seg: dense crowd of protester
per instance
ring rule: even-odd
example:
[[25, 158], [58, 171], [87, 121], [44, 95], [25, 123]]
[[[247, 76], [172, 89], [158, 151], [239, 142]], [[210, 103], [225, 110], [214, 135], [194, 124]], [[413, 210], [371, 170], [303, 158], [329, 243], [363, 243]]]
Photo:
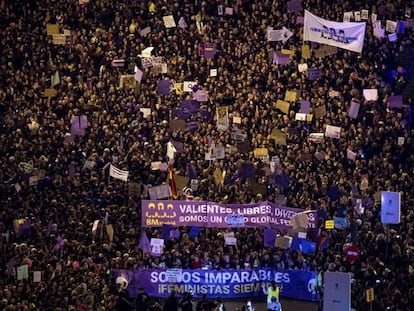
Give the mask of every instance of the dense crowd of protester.
[[[287, 13], [286, 2], [265, 0], [210, 1], [188, 0], [166, 1], [53, 1], [4, 1], [0, 2], [0, 67], [0, 188], [0, 267], [0, 310], [112, 310], [121, 297], [110, 275], [111, 269], [180, 267], [198, 269], [206, 265], [216, 269], [261, 267], [352, 272], [352, 305], [357, 310], [369, 310], [365, 295], [366, 288], [375, 287], [374, 310], [414, 310], [413, 242], [414, 158], [412, 132], [413, 106], [413, 33], [409, 24], [394, 42], [374, 37], [372, 23], [368, 19], [363, 52], [359, 54], [340, 49], [334, 54], [319, 58], [315, 56], [316, 44], [309, 59], [302, 59], [302, 26], [298, 21], [303, 12]], [[191, 199], [225, 203], [247, 203], [267, 200], [272, 202], [284, 195], [287, 206], [319, 211], [320, 236], [329, 238], [329, 247], [313, 255], [263, 246], [263, 228], [234, 230], [240, 247], [224, 246], [223, 229], [203, 228], [197, 239], [188, 236], [188, 228], [179, 228], [182, 238], [168, 242], [163, 257], [154, 258], [138, 249], [141, 230], [140, 201], [147, 195], [146, 188], [166, 183], [167, 171], [151, 170], [151, 161], [167, 162], [166, 147], [170, 141], [181, 142], [183, 148], [176, 153], [173, 166], [177, 175], [186, 175], [188, 163], [194, 165], [199, 184]], [[414, 8], [413, 1], [342, 1], [328, 2], [309, 0], [302, 3], [304, 8], [321, 17], [342, 22], [344, 12], [365, 9], [376, 13], [379, 20], [407, 20], [406, 8]], [[209, 101], [201, 103], [205, 113], [190, 116], [197, 126], [190, 131], [170, 129], [171, 112], [191, 93], [158, 95], [157, 82], [166, 77], [172, 82], [196, 81], [199, 89], [208, 91]], [[275, 103], [291, 89], [300, 90], [300, 98], [311, 101], [312, 110], [326, 104], [326, 114], [307, 122], [294, 120], [300, 108], [299, 101], [291, 103], [288, 114], [275, 108]], [[375, 195], [379, 191], [401, 191], [401, 224], [389, 228], [380, 222], [380, 204]], [[268, 183], [265, 163], [253, 156], [253, 149], [267, 147], [269, 155], [280, 158], [280, 170], [288, 184]], [[238, 146], [229, 133], [232, 128], [240, 128], [245, 136], [244, 145], [220, 160], [205, 161], [209, 146]], [[168, 67], [167, 74], [144, 68], [139, 56], [146, 47], [155, 47], [151, 55], [163, 57]], [[324, 220], [334, 216], [346, 217], [356, 230], [352, 240], [349, 227], [343, 230], [324, 230]], [[341, 126], [340, 139], [327, 138], [319, 144], [309, 140], [309, 134], [324, 132], [326, 125]], [[46, 31], [46, 24], [58, 24], [60, 33], [70, 29], [70, 39], [66, 45], [56, 45]], [[266, 34], [268, 25], [278, 30], [284, 26], [294, 33], [286, 42], [268, 42]], [[230, 126], [228, 131], [217, 130], [215, 108], [228, 106]], [[120, 75], [134, 74], [135, 67], [143, 71], [142, 81], [131, 88], [119, 85]], [[239, 177], [240, 162], [254, 162], [257, 174], [253, 181]], [[108, 163], [129, 171], [129, 183], [109, 178]], [[290, 63], [285, 65], [272, 64], [273, 51], [293, 50]], [[298, 72], [298, 64], [306, 62], [311, 68], [321, 68], [321, 78], [309, 81], [306, 72]], [[83, 133], [70, 135], [74, 116], [86, 116], [88, 124]], [[361, 249], [361, 257], [355, 261], [346, 260], [343, 248], [353, 242]], [[199, 54], [199, 45], [206, 42], [215, 43], [217, 51], [212, 60]], [[389, 109], [387, 103], [389, 96], [403, 94], [403, 108]], [[377, 88], [379, 97], [377, 101], [365, 101], [362, 90], [367, 88]], [[276, 144], [271, 134], [275, 128], [286, 134], [286, 144]], [[347, 116], [351, 101], [361, 104], [357, 119]], [[29, 277], [17, 280], [16, 268], [28, 264]], [[165, 28], [162, 17], [173, 14], [177, 27]], [[233, 15], [218, 15], [218, 5], [234, 8]], [[112, 243], [103, 227], [107, 223], [113, 225], [114, 234]], [[218, 184], [214, 178], [217, 168], [227, 176]], [[148, 237], [159, 237], [160, 229], [146, 229]], [[113, 59], [125, 59], [124, 67], [112, 67]], [[361, 200], [364, 211], [360, 214], [354, 209], [357, 198]], [[253, 184], [266, 184], [265, 190], [258, 194]], [[357, 152], [355, 160], [347, 158], [347, 149]], [[45, 98], [44, 91], [54, 88], [57, 94]], [[32, 272], [41, 270], [41, 279], [34, 282]], [[139, 192], [132, 192], [128, 184], [139, 184]], [[369, 184], [361, 186], [361, 176], [367, 175]], [[184, 29], [178, 26], [180, 16], [188, 25]], [[146, 36], [140, 33], [148, 26], [152, 29]], [[94, 220], [101, 220], [96, 230], [92, 230]], [[142, 108], [151, 108], [150, 114], [144, 116]], [[233, 122], [233, 117], [241, 117], [240, 125]], [[210, 76], [210, 69], [217, 69], [217, 76]], [[180, 190], [179, 198], [187, 199]]]

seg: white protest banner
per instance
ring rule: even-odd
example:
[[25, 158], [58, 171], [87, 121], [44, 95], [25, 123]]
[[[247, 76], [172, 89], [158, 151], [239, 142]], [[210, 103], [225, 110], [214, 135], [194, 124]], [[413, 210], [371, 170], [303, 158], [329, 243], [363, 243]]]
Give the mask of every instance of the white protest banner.
[[304, 41], [311, 41], [333, 46], [356, 52], [361, 53], [363, 48], [366, 26], [366, 22], [335, 22], [323, 19], [305, 10], [304, 27]]
[[342, 310], [351, 310], [351, 273], [335, 272], [325, 272], [324, 277], [324, 284], [323, 307], [323, 311]]
[[401, 195], [399, 192], [381, 191], [381, 222], [385, 224], [399, 224], [401, 221]]
[[328, 137], [338, 139], [340, 138], [341, 130], [341, 128], [336, 126], [328, 125], [326, 127], [325, 136]]
[[282, 36], [283, 36], [282, 41], [284, 43], [285, 43], [293, 36], [293, 32], [288, 29], [285, 27], [282, 28], [283, 33]]
[[155, 238], [151, 238], [150, 245], [150, 252], [151, 256], [158, 257], [162, 255], [163, 254], [164, 244], [164, 239]]
[[123, 170], [121, 170], [115, 167], [114, 165], [110, 164], [110, 176], [116, 179], [122, 180], [123, 181], [127, 181], [128, 179], [129, 171]]
[[172, 28], [176, 27], [176, 25], [173, 15], [169, 15], [167, 16], [163, 16], [163, 21], [166, 28]]
[[171, 196], [171, 190], [169, 186], [170, 185], [158, 185], [160, 186], [150, 187], [148, 190], [148, 194], [149, 192], [150, 199], [154, 200], [167, 198]]
[[376, 101], [378, 98], [378, 89], [363, 89], [363, 95], [366, 101]]
[[230, 228], [231, 227], [244, 227], [245, 224], [244, 219], [244, 215], [242, 214], [231, 214], [227, 215], [226, 221]]
[[267, 40], [272, 42], [275, 41], [281, 41], [283, 39], [284, 35], [284, 34], [283, 30], [279, 30], [269, 29], [268, 27], [267, 32]]

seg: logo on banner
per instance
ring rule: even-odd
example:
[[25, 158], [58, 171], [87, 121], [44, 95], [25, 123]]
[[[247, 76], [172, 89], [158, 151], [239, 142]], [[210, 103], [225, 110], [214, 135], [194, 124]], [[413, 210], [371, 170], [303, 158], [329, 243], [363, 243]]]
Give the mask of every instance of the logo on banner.
[[345, 33], [345, 30], [332, 28], [333, 27], [322, 26], [322, 28], [311, 27], [309, 31], [314, 32], [321, 33], [321, 38], [322, 38], [335, 41], [335, 42], [344, 43], [348, 44], [354, 41], [358, 41], [358, 37], [354, 36], [350, 36]]

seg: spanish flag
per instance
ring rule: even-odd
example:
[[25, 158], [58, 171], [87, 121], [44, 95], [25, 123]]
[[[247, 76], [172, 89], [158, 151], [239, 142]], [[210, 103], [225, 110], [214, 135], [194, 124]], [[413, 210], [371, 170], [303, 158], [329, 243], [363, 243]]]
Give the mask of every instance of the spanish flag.
[[178, 196], [176, 183], [174, 171], [172, 167], [172, 165], [169, 166], [168, 177], [169, 183], [171, 191], [171, 195], [175, 200]]

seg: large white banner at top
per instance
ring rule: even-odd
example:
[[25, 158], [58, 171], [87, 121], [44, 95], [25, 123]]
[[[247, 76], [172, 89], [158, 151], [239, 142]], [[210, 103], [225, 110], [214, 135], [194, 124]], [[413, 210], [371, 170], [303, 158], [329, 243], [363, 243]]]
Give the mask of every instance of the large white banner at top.
[[305, 10], [304, 25], [304, 41], [310, 41], [324, 44], [334, 46], [356, 52], [361, 53], [363, 48], [366, 26], [366, 22], [335, 22], [323, 19]]

